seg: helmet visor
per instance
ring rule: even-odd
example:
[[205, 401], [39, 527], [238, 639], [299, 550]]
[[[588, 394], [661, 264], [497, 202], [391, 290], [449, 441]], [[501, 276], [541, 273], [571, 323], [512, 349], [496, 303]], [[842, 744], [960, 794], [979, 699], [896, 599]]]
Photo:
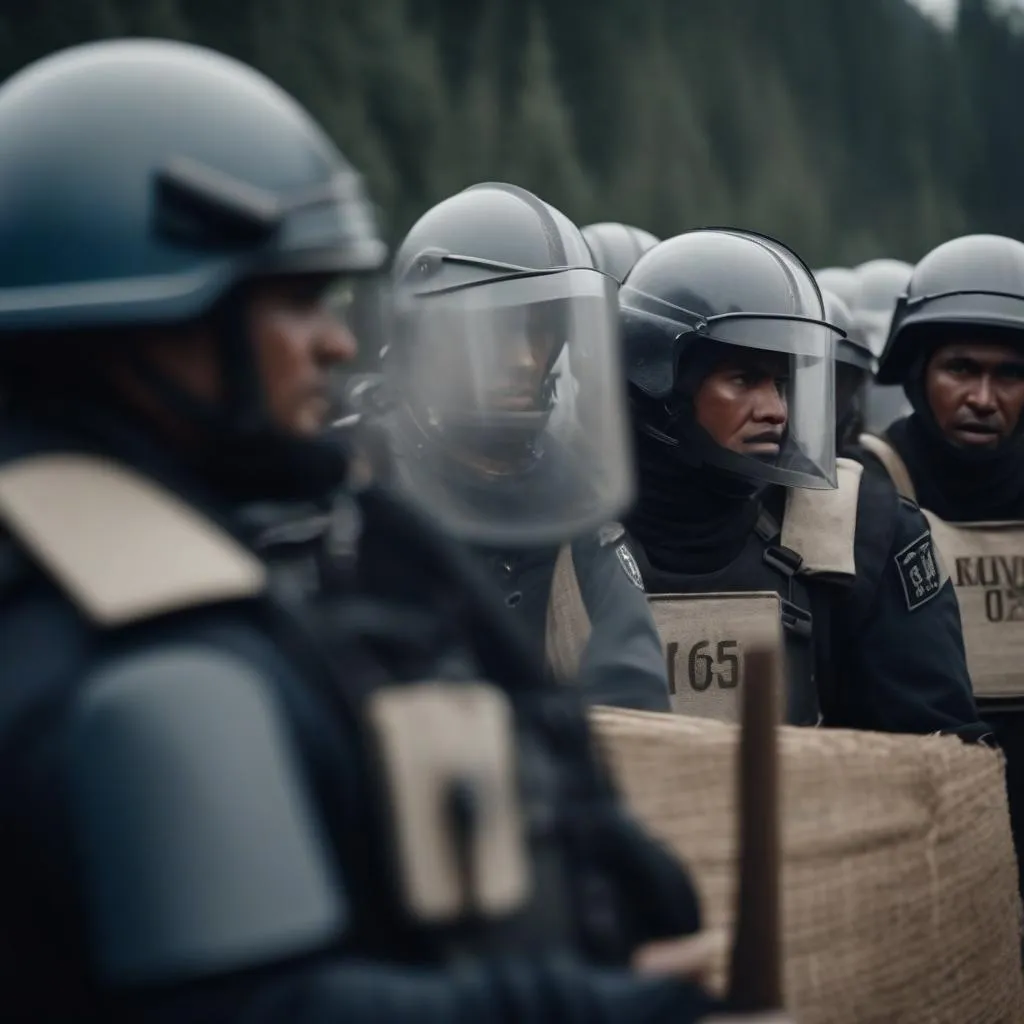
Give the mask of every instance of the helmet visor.
[[384, 372], [390, 399], [408, 414], [394, 418], [393, 440], [408, 495], [455, 535], [477, 543], [528, 546], [565, 540], [620, 514], [632, 498], [633, 480], [628, 448], [614, 281], [591, 268], [532, 274], [517, 273], [470, 286], [424, 293], [407, 286], [396, 297], [395, 351], [385, 360]]
[[710, 461], [750, 479], [796, 487], [826, 489], [836, 486], [834, 330], [823, 324], [804, 320], [727, 318], [709, 323], [711, 346], [698, 343], [687, 347], [680, 356], [680, 380], [691, 380], [689, 388], [696, 425], [714, 442]]
[[820, 298], [811, 292], [800, 304], [807, 315], [730, 313], [706, 318], [626, 286], [620, 292], [623, 320], [643, 321], [631, 324], [630, 382], [651, 397], [668, 399], [673, 391], [685, 394], [692, 402], [694, 420], [708, 440], [705, 460], [744, 477], [791, 486], [826, 489], [836, 486], [835, 439], [835, 351], [843, 332], [822, 320]]

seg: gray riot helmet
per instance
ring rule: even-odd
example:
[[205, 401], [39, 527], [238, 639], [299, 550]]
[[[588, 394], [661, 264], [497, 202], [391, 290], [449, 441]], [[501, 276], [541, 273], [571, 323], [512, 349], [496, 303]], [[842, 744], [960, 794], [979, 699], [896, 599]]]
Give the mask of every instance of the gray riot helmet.
[[852, 269], [844, 267], [833, 266], [816, 270], [814, 274], [819, 286], [824, 291], [829, 291], [839, 298], [849, 310], [857, 309], [860, 292], [860, 282], [856, 272]]
[[620, 515], [632, 500], [634, 485], [626, 421], [614, 279], [596, 269], [581, 232], [567, 217], [527, 191], [509, 184], [487, 183], [469, 188], [432, 208], [409, 230], [394, 263], [396, 324], [382, 361], [385, 386], [399, 413], [394, 417], [393, 440], [409, 495], [458, 536], [476, 543], [524, 546], [560, 542]]
[[582, 227], [582, 234], [593, 256], [596, 267], [621, 283], [640, 256], [659, 242], [658, 238], [649, 232], [637, 227], [616, 222], [599, 222]]
[[[869, 261], [855, 268], [860, 286], [857, 302], [851, 307], [857, 324], [863, 331], [877, 363], [885, 344], [898, 300], [905, 291], [913, 270], [912, 265], [899, 260], [882, 258]], [[875, 432], [882, 432], [894, 421], [909, 413], [910, 408], [900, 388], [887, 386], [876, 378], [867, 387], [864, 408], [866, 429]]]
[[876, 359], [881, 355], [898, 299], [905, 291], [913, 270], [913, 265], [899, 260], [883, 258], [865, 262], [855, 269], [859, 287], [856, 299], [851, 306], [851, 311], [864, 332], [873, 355]]
[[[635, 265], [618, 296], [635, 428], [664, 445], [667, 452], [689, 466], [707, 465], [748, 480], [819, 489], [836, 487], [834, 397], [835, 346], [843, 331], [826, 320], [821, 293], [809, 268], [792, 250], [772, 238], [736, 229], [709, 229], [685, 233], [651, 248]], [[697, 419], [701, 387], [714, 371], [735, 361], [737, 367], [750, 364], [767, 377], [784, 409], [783, 422], [774, 433], [774, 451], [768, 455], [735, 451], [717, 443]]]
[[968, 329], [1018, 340], [1024, 337], [1024, 243], [1012, 238], [993, 235], [970, 235], [947, 241], [927, 254], [916, 267], [903, 296], [897, 304], [877, 373], [879, 383], [907, 385], [913, 367], [919, 365], [923, 373], [923, 358], [937, 342], [950, 336], [950, 331]]
[[[209, 49], [165, 40], [124, 39], [83, 45], [46, 57], [9, 78], [0, 89], [0, 120], [6, 141], [0, 156], [0, 373], [19, 402], [54, 401], [51, 366], [60, 365], [61, 404], [104, 400], [103, 362], [114, 346], [153, 393], [201, 437], [203, 471], [225, 489], [245, 499], [320, 497], [339, 483], [346, 469], [336, 444], [322, 438], [297, 438], [277, 428], [270, 414], [247, 316], [245, 288], [266, 277], [299, 276], [353, 285], [375, 275], [388, 257], [361, 177], [299, 104], [256, 70]], [[221, 385], [217, 398], [199, 399], [166, 374], [138, 345], [136, 331], [201, 322], [211, 324]]]
[[837, 444], [840, 448], [856, 439], [863, 429], [864, 393], [871, 376], [874, 360], [866, 340], [854, 319], [846, 303], [835, 293], [823, 287], [821, 291], [825, 310], [825, 319], [843, 331], [845, 335], [838, 342], [836, 350], [836, 416]]

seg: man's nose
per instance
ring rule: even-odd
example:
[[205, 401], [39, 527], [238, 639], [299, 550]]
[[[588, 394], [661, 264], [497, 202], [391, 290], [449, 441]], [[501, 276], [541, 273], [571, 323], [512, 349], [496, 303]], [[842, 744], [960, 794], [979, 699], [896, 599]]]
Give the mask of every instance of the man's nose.
[[788, 415], [786, 399], [774, 382], [766, 382], [757, 389], [757, 394], [754, 413], [754, 418], [758, 421], [780, 426], [786, 423]]
[[358, 342], [350, 328], [330, 313], [325, 312], [319, 319], [314, 338], [314, 349], [319, 360], [328, 364], [345, 363], [354, 360], [358, 353]]
[[978, 414], [990, 414], [996, 410], [995, 393], [991, 379], [986, 373], [979, 377], [974, 385], [968, 393], [966, 400], [969, 407]]

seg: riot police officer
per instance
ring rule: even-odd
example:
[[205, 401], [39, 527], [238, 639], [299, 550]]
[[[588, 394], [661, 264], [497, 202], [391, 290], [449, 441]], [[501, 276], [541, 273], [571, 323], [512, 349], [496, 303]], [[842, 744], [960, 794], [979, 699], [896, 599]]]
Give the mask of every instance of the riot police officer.
[[354, 355], [353, 335], [329, 313], [325, 290], [334, 280], [374, 273], [386, 257], [359, 176], [301, 107], [255, 71], [208, 50], [169, 42], [128, 40], [75, 48], [32, 65], [0, 87], [0, 384], [5, 398], [0, 433], [0, 650], [5, 688], [0, 717], [2, 1006], [4, 1020], [449, 1022], [565, 1019], [692, 1021], [711, 1000], [674, 966], [643, 978], [627, 969], [638, 944], [697, 927], [693, 892], [672, 861], [623, 816], [591, 751], [581, 700], [571, 687], [549, 687], [458, 556], [418, 515], [372, 487], [361, 494], [360, 585], [335, 606], [282, 600], [233, 522], [242, 503], [322, 499], [346, 479], [346, 451], [323, 434], [332, 366]]
[[939, 550], [951, 572], [961, 608], [968, 659], [976, 700], [1007, 754], [1010, 801], [1019, 851], [1024, 849], [1024, 616], [1020, 600], [1024, 505], [1024, 243], [1000, 236], [976, 235], [949, 240], [921, 259], [897, 308], [877, 373], [881, 383], [903, 388], [914, 412], [892, 424], [882, 437], [863, 437], [867, 464], [882, 465], [902, 492], [925, 509]]
[[581, 230], [597, 269], [610, 275], [619, 283], [623, 280], [636, 260], [660, 240], [645, 229], [617, 222], [599, 222], [585, 226]]
[[[857, 297], [850, 307], [858, 324], [866, 337], [873, 356], [876, 360], [881, 354], [898, 297], [903, 293], [913, 269], [910, 264], [900, 260], [882, 258], [868, 261], [855, 268], [857, 280]], [[876, 381], [868, 387], [865, 399], [865, 421], [869, 430], [878, 431], [910, 411], [899, 389], [883, 385]]]
[[[602, 521], [610, 504], [625, 508], [633, 493], [627, 438], [616, 412], [623, 404], [613, 280], [596, 270], [581, 232], [562, 214], [527, 191], [508, 184], [490, 183], [473, 186], [432, 208], [412, 227], [396, 254], [393, 275], [402, 300], [393, 337], [383, 356], [384, 385], [396, 409], [391, 421], [398, 476], [410, 497], [441, 513], [449, 529], [473, 545], [531, 638], [557, 675], [577, 676], [592, 702], [668, 711], [665, 664], [638, 570], [620, 525]], [[551, 507], [551, 495], [557, 495], [560, 520]], [[557, 542], [565, 535], [576, 538], [568, 546]]]
[[820, 284], [826, 320], [843, 332], [836, 345], [836, 450], [845, 454], [857, 441], [864, 428], [864, 414], [865, 392], [872, 377], [873, 360], [869, 346], [860, 328], [854, 321], [847, 304], [836, 294]]
[[810, 271], [791, 250], [770, 238], [737, 230], [694, 231], [659, 244], [639, 259], [619, 292], [640, 481], [639, 498], [628, 527], [671, 661], [674, 707], [685, 712], [731, 718], [742, 679], [744, 646], [759, 636], [783, 634], [789, 659], [788, 721], [902, 732], [950, 731], [972, 739], [983, 734], [971, 696], [954, 593], [934, 556], [927, 522], [917, 508], [855, 463], [834, 458], [833, 364], [838, 328], [825, 320], [821, 295]]

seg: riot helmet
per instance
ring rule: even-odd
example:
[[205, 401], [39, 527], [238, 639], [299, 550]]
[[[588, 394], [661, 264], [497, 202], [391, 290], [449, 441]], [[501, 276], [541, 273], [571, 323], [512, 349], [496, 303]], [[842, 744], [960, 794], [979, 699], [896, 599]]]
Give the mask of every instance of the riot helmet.
[[913, 271], [911, 264], [896, 259], [882, 258], [864, 262], [855, 269], [858, 285], [857, 295], [849, 308], [864, 332], [873, 355], [876, 359], [881, 355], [898, 298], [904, 293]]
[[843, 331], [846, 336], [839, 339], [836, 350], [836, 413], [837, 445], [840, 449], [856, 439], [863, 429], [864, 391], [870, 379], [874, 361], [866, 340], [856, 324], [846, 303], [838, 295], [823, 286], [821, 290], [825, 312], [825, 319]]
[[[71, 368], [69, 394], [103, 386], [98, 371], [114, 345], [154, 396], [201, 435], [203, 456], [221, 484], [254, 498], [294, 496], [336, 485], [345, 468], [336, 446], [320, 438], [292, 436], [274, 424], [249, 325], [246, 289], [261, 281], [293, 278], [321, 282], [373, 275], [387, 258], [361, 178], [302, 107], [261, 73], [213, 50], [171, 41], [127, 39], [78, 46], [39, 60], [0, 86], [0, 126], [6, 139], [0, 160], [0, 371], [13, 394], [20, 378], [36, 375], [57, 344]], [[186, 327], [209, 322], [219, 365], [220, 395], [200, 398], [163, 373], [135, 342], [147, 330]]]
[[906, 289], [906, 294], [898, 301], [877, 373], [878, 381], [887, 384], [906, 384], [911, 370], [920, 359], [924, 348], [931, 347], [954, 332], [974, 329], [1016, 339], [1024, 336], [1024, 243], [1007, 237], [992, 235], [970, 235], [947, 241], [927, 254], [916, 267]]
[[[734, 479], [820, 489], [836, 487], [834, 397], [835, 346], [843, 331], [826, 319], [821, 293], [811, 271], [792, 250], [772, 238], [736, 229], [706, 229], [687, 233], [656, 245], [637, 262], [620, 291], [619, 298], [634, 428], [663, 445], [666, 453], [688, 466], [707, 466]], [[734, 419], [721, 433], [711, 422], [716, 408]]]
[[860, 290], [860, 283], [856, 272], [851, 268], [834, 266], [820, 269], [814, 272], [816, 280], [823, 291], [828, 290], [840, 299], [851, 311], [857, 307]]
[[[902, 385], [909, 401], [933, 440], [941, 443], [960, 460], [970, 465], [1016, 455], [996, 440], [1003, 430], [1011, 427], [1016, 449], [1024, 432], [1024, 416], [1015, 424], [1000, 424], [997, 405], [989, 410], [950, 407], [945, 412], [933, 408], [927, 392], [929, 368], [935, 359], [948, 357], [957, 364], [949, 370], [963, 383], [978, 363], [977, 346], [1008, 346], [1020, 355], [1009, 361], [997, 351], [986, 358], [994, 361], [996, 387], [1016, 391], [1024, 363], [1024, 243], [1006, 236], [970, 235], [948, 241], [928, 253], [916, 267], [904, 297], [898, 303], [877, 375], [884, 384]], [[946, 437], [939, 420], [948, 420], [947, 428], [961, 435], [959, 444]], [[959, 351], [941, 352], [947, 346], [955, 346]]]
[[397, 412], [392, 418], [395, 448], [409, 494], [455, 534], [474, 542], [526, 546], [565, 540], [620, 514], [632, 499], [633, 483], [626, 425], [614, 279], [596, 269], [581, 232], [566, 216], [526, 190], [505, 183], [484, 183], [467, 189], [433, 207], [413, 226], [397, 251], [393, 273], [397, 322], [382, 359], [385, 386]]
[[658, 238], [644, 229], [616, 222], [599, 222], [582, 227], [582, 234], [592, 254], [596, 267], [621, 283], [640, 256], [659, 242]]

